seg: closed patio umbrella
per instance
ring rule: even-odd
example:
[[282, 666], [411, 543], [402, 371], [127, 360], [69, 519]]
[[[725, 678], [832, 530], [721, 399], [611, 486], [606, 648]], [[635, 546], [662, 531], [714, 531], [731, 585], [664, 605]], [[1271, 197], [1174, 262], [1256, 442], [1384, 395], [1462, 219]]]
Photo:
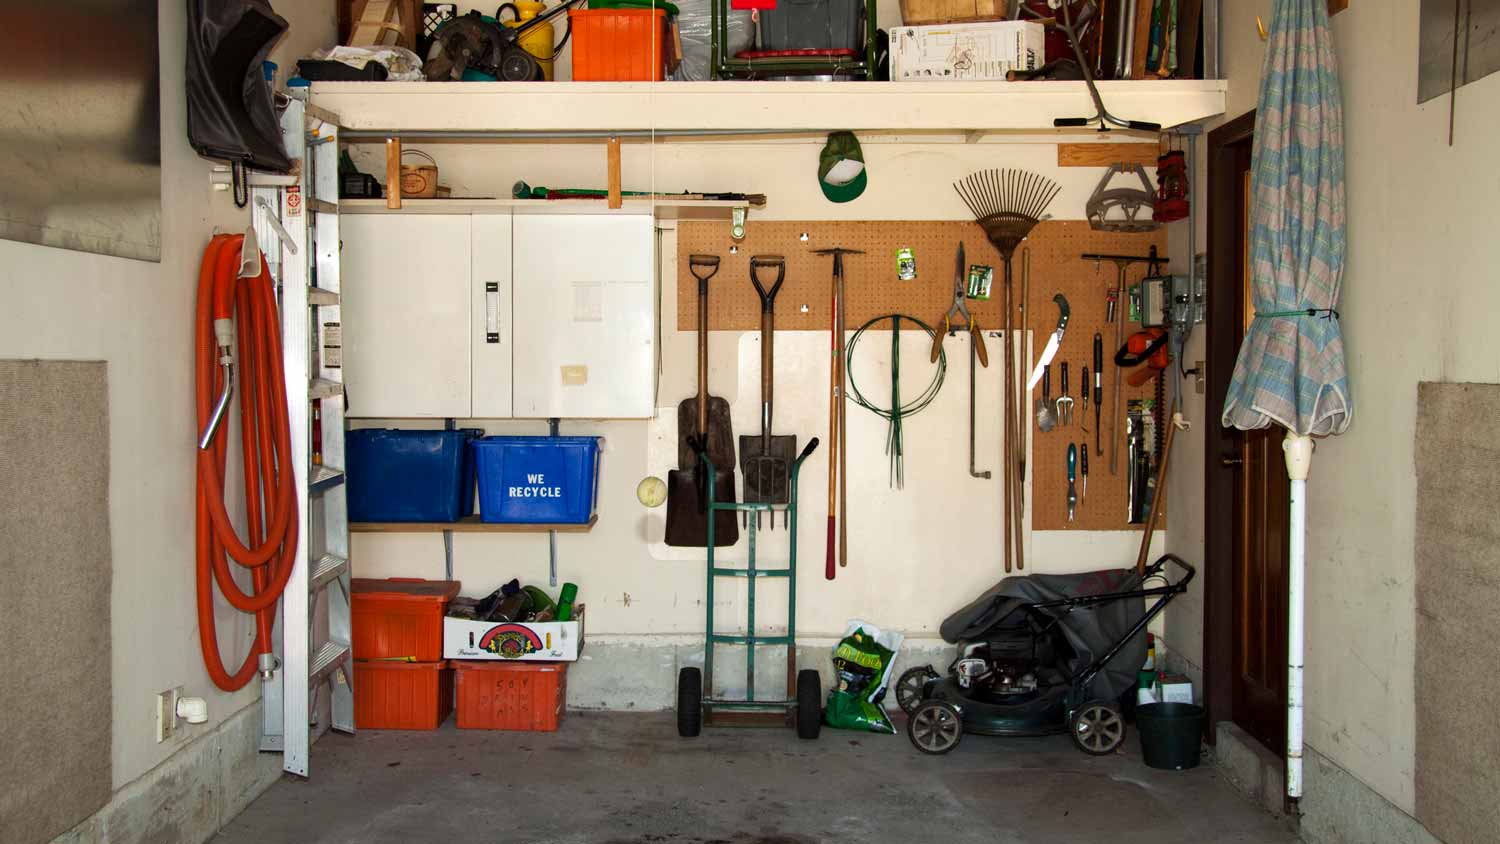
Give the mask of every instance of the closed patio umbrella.
[[1337, 307], [1342, 279], [1345, 249], [1344, 143], [1341, 95], [1326, 0], [1275, 0], [1261, 81], [1252, 156], [1250, 262], [1254, 316], [1239, 352], [1222, 415], [1224, 426], [1248, 430], [1280, 425], [1288, 431], [1283, 445], [1291, 484], [1288, 604], [1288, 697], [1286, 789], [1290, 799], [1302, 794], [1303, 629], [1306, 516], [1305, 490], [1314, 436], [1338, 434], [1347, 428], [1353, 415]]

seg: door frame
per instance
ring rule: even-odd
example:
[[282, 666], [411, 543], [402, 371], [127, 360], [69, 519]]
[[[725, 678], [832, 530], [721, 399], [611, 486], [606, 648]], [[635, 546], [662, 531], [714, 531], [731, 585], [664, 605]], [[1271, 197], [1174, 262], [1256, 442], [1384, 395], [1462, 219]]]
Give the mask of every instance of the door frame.
[[1233, 368], [1215, 365], [1214, 361], [1232, 361], [1237, 354], [1235, 331], [1222, 329], [1235, 325], [1237, 297], [1228, 293], [1240, 289], [1236, 272], [1238, 246], [1237, 213], [1221, 213], [1221, 209], [1230, 209], [1238, 192], [1235, 147], [1254, 136], [1255, 113], [1253, 109], [1208, 133], [1207, 168], [1207, 275], [1215, 294], [1208, 297], [1205, 358], [1206, 386], [1204, 485], [1204, 678], [1208, 741], [1216, 744], [1216, 723], [1233, 720], [1234, 622], [1234, 522], [1235, 470], [1220, 463], [1219, 457], [1235, 448], [1234, 432], [1222, 426], [1221, 417]]

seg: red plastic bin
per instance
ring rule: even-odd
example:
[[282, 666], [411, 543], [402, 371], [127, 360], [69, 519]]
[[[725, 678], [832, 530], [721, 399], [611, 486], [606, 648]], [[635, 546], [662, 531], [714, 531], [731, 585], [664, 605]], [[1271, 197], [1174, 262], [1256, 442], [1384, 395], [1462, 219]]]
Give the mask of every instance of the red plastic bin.
[[536, 731], [554, 731], [558, 729], [566, 708], [566, 662], [499, 662], [455, 660], [451, 663], [455, 669], [456, 726], [461, 729]]
[[404, 578], [378, 579], [356, 578], [352, 580], [352, 647], [355, 660], [413, 657], [417, 662], [435, 662], [442, 659], [442, 620], [448, 604], [460, 591], [461, 582]]
[[587, 9], [568, 12], [573, 35], [572, 75], [573, 81], [659, 81], [665, 78], [668, 36], [665, 9]]
[[453, 671], [446, 662], [409, 663], [405, 662], [356, 662], [354, 691], [355, 725], [357, 729], [435, 730], [446, 720], [453, 707]]

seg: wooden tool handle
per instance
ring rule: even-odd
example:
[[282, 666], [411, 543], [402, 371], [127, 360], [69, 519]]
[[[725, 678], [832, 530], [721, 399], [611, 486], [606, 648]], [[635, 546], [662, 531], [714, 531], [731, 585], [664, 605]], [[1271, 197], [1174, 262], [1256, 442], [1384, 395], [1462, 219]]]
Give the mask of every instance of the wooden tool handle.
[[988, 354], [986, 345], [983, 338], [982, 333], [976, 321], [971, 318], [970, 323], [970, 328], [971, 340], [974, 345], [978, 359], [982, 367], [988, 367]]
[[936, 363], [940, 356], [942, 348], [943, 340], [946, 334], [946, 327], [947, 321], [945, 318], [944, 323], [944, 328], [934, 332], [932, 345], [930, 355], [930, 363]]
[[836, 575], [835, 548], [835, 538], [836, 532], [835, 517], [830, 515], [828, 519], [827, 534], [827, 547], [825, 569], [825, 578], [830, 581], [834, 580]]

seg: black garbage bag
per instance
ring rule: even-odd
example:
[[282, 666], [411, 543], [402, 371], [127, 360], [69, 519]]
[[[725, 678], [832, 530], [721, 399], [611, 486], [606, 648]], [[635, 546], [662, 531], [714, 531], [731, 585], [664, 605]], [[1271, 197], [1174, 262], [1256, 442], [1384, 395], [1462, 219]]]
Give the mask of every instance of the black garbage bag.
[[262, 64], [289, 25], [265, 0], [188, 0], [186, 85], [189, 144], [201, 155], [265, 171], [290, 172], [291, 166], [273, 106], [270, 85], [263, 77]]

